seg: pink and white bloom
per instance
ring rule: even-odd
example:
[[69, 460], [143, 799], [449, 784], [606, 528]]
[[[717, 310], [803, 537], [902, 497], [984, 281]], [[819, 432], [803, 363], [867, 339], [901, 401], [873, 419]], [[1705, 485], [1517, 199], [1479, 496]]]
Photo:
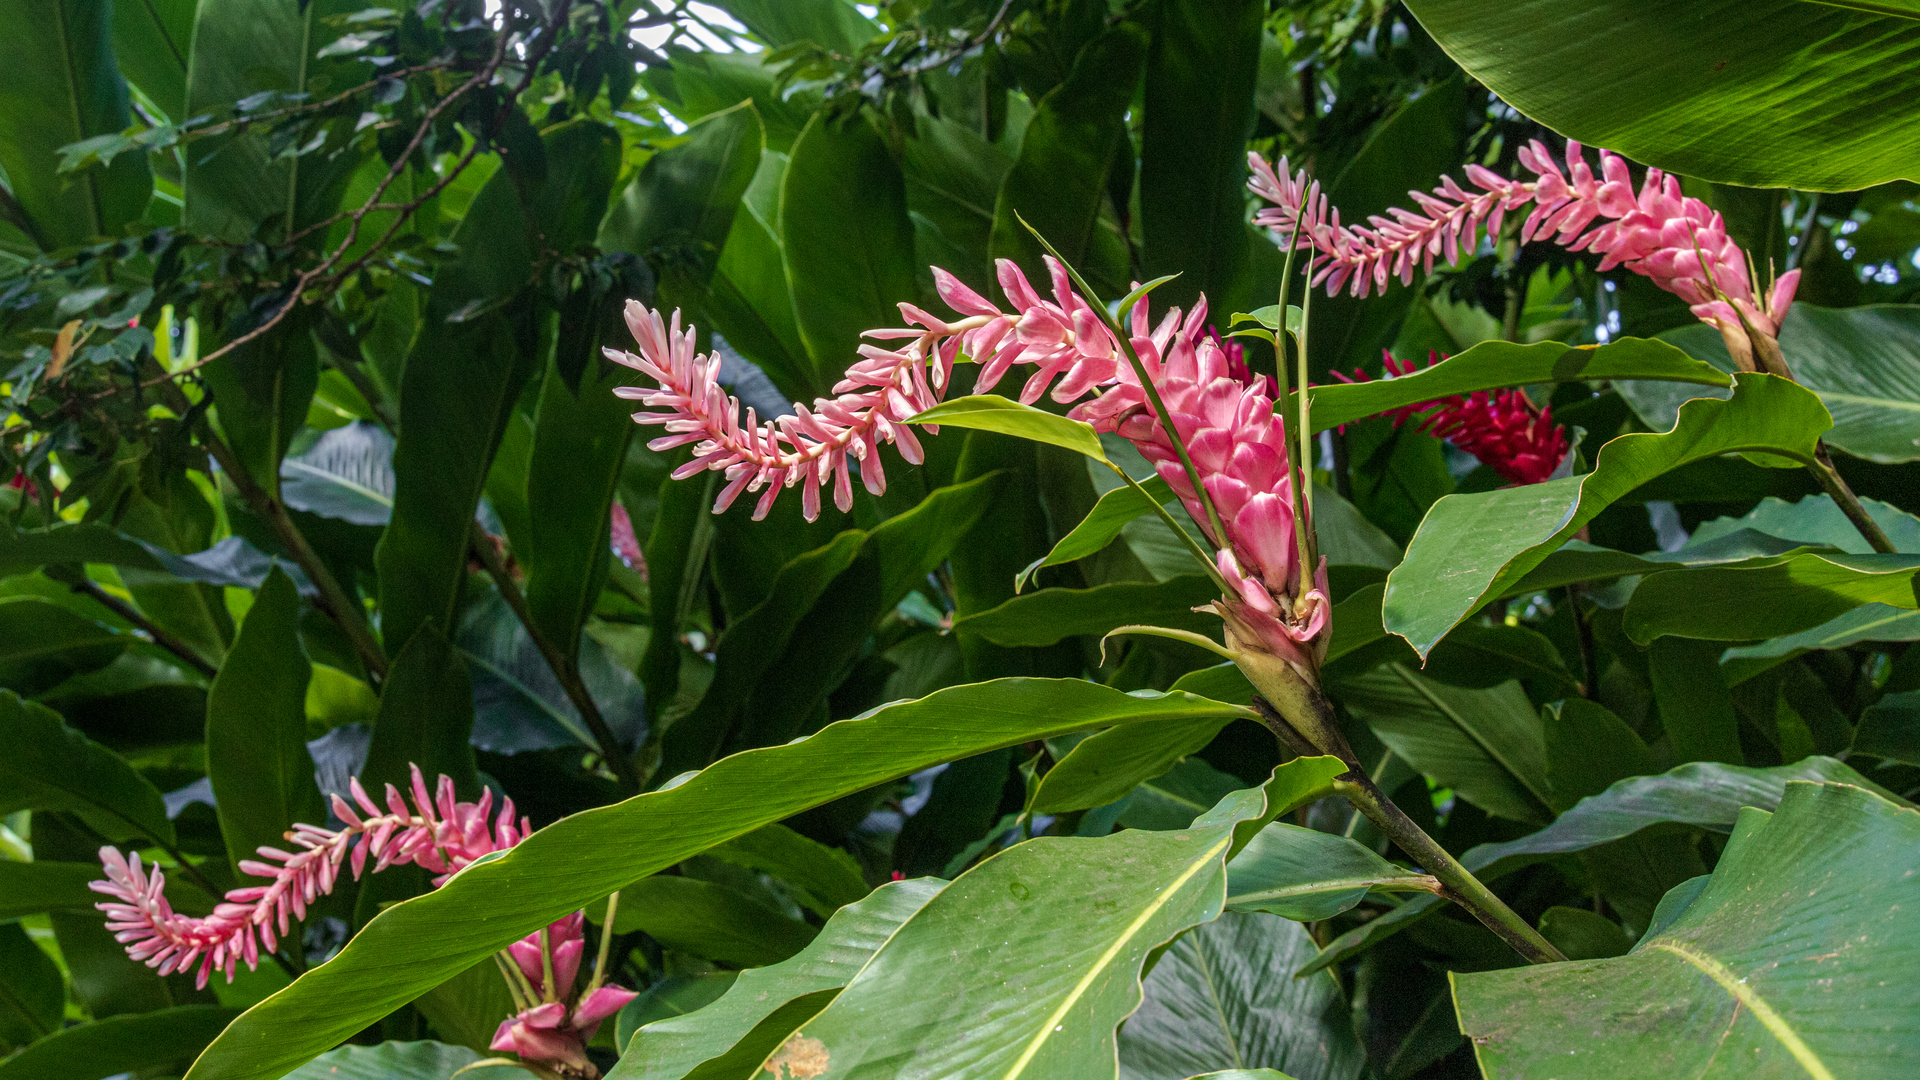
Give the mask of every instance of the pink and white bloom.
[[1530, 204], [1533, 208], [1520, 230], [1521, 243], [1546, 238], [1574, 250], [1601, 253], [1601, 271], [1622, 265], [1686, 301], [1696, 316], [1721, 332], [1731, 353], [1745, 370], [1754, 370], [1753, 348], [1742, 318], [1757, 333], [1776, 340], [1799, 279], [1798, 269], [1780, 275], [1762, 296], [1747, 255], [1728, 237], [1723, 218], [1700, 200], [1682, 195], [1679, 179], [1650, 168], [1636, 194], [1625, 160], [1607, 150], [1600, 151], [1601, 173], [1596, 178], [1578, 142], [1568, 141], [1564, 172], [1544, 145], [1535, 140], [1518, 152], [1521, 165], [1536, 175], [1533, 181], [1510, 180], [1474, 163], [1465, 167], [1468, 180], [1480, 190], [1468, 190], [1448, 176], [1430, 192], [1408, 192], [1419, 211], [1395, 207], [1360, 224], [1345, 225], [1318, 184], [1280, 158], [1277, 168], [1257, 154], [1249, 154], [1251, 191], [1275, 205], [1258, 211], [1254, 220], [1284, 238], [1298, 229], [1297, 247], [1313, 251], [1314, 284], [1325, 284], [1330, 295], [1344, 286], [1356, 297], [1385, 287], [1391, 277], [1410, 283], [1415, 265], [1430, 271], [1437, 257], [1449, 265], [1477, 244], [1482, 226], [1497, 234], [1505, 214]]
[[90, 888], [110, 898], [94, 906], [107, 914], [107, 926], [132, 957], [166, 975], [199, 964], [195, 985], [204, 989], [213, 970], [221, 970], [231, 982], [241, 961], [253, 971], [263, 950], [270, 953], [317, 897], [332, 891], [345, 864], [357, 880], [371, 857], [376, 871], [410, 863], [434, 872], [436, 887], [481, 856], [513, 846], [532, 830], [525, 818], [516, 819], [512, 800], [504, 800], [500, 814], [493, 819], [491, 790], [473, 804], [456, 800], [452, 779], [442, 775], [432, 796], [417, 765], [411, 775], [412, 806], [391, 783], [385, 787], [385, 807], [374, 802], [355, 778], [349, 786], [358, 810], [336, 795], [332, 810], [346, 826], [339, 830], [301, 823], [285, 834], [292, 852], [264, 846], [257, 850], [265, 860], [240, 860], [238, 870], [269, 882], [230, 890], [208, 917], [176, 914], [163, 893], [165, 878], [158, 866], [144, 867], [137, 852], [127, 857], [111, 846], [99, 850], [108, 880], [90, 882]]

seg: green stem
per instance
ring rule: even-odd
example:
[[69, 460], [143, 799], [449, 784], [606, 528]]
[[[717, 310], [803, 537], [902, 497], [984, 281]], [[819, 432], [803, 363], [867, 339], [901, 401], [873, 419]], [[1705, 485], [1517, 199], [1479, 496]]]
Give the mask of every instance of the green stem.
[[1871, 516], [1834, 465], [1824, 440], [1817, 440], [1816, 445], [1816, 464], [1809, 466], [1809, 470], [1823, 489], [1839, 507], [1860, 534], [1877, 553], [1894, 554], [1898, 550], [1875, 520]]
[[1233, 591], [1213, 561], [1164, 506], [1121, 468], [1108, 460], [1107, 465], [1126, 483], [1147, 499], [1154, 512], [1174, 533], [1221, 590], [1230, 596]]
[[136, 608], [107, 591], [82, 573], [68, 585], [72, 591], [89, 597], [148, 635], [152, 642], [177, 656], [190, 667], [210, 679], [218, 675], [218, 668], [181, 640], [155, 624]]

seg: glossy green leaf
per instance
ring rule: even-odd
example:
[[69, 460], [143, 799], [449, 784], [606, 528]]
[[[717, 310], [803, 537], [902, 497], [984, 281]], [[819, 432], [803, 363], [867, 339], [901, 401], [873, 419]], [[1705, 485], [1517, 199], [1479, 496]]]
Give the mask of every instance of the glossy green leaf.
[[616, 1048], [625, 1048], [639, 1028], [664, 1020], [686, 1015], [713, 1003], [730, 988], [741, 972], [729, 970], [717, 970], [698, 974], [668, 976], [644, 990], [618, 1013], [614, 1043]]
[[[345, 30], [340, 17], [362, 9], [356, 0], [318, 0], [292, 5], [273, 0], [201, 0], [196, 9], [182, 119], [203, 115], [227, 115], [238, 100], [262, 93], [304, 94], [337, 86], [343, 89], [363, 80], [363, 68], [352, 58], [321, 59], [317, 54]], [[253, 131], [211, 137], [194, 143], [185, 155], [183, 226], [188, 230], [235, 243], [247, 242], [265, 224], [276, 239], [335, 212], [344, 186], [359, 163], [359, 154], [347, 150], [338, 131], [324, 150], [277, 160], [264, 133]]]
[[1180, 937], [1160, 956], [1143, 982], [1144, 1001], [1122, 1028], [1119, 1039], [1120, 1080], [1168, 1080], [1223, 1065], [1271, 1067], [1300, 1080], [1357, 1080], [1366, 1060], [1353, 1031], [1350, 1008], [1336, 978], [1328, 973], [1295, 980], [1291, 972], [1314, 953], [1315, 945], [1304, 928], [1251, 912], [1230, 911]]
[[892, 704], [793, 743], [735, 755], [672, 787], [570, 817], [537, 832], [497, 861], [471, 868], [437, 890], [382, 912], [338, 955], [255, 1007], [195, 1064], [192, 1080], [268, 1080], [553, 919], [708, 848], [808, 808], [944, 761], [1088, 728], [1215, 714], [1225, 706], [1186, 694], [1131, 695], [1077, 679], [1047, 680], [1011, 679], [953, 688], [916, 701]]
[[1104, 463], [1107, 459], [1098, 437], [1090, 425], [995, 395], [964, 396], [945, 401], [912, 417], [908, 422], [998, 432], [1077, 452]]
[[[1335, 383], [1311, 388], [1311, 423], [1316, 432], [1417, 403], [1503, 387], [1582, 380], [1660, 380], [1662, 384], [1690, 384], [1730, 388], [1733, 379], [1721, 368], [1690, 356], [1665, 341], [1621, 337], [1604, 345], [1571, 347], [1558, 342], [1520, 344], [1497, 340], [1482, 342], [1411, 375], [1356, 383]], [[1298, 413], [1297, 391], [1289, 395], [1288, 416]]]
[[651, 155], [600, 224], [598, 244], [603, 250], [621, 250], [645, 257], [657, 248], [667, 257], [670, 276], [684, 275], [684, 285], [702, 286], [712, 273], [730, 233], [742, 199], [759, 166], [764, 138], [760, 116], [748, 101], [702, 119], [688, 130], [685, 142]]
[[729, 752], [787, 741], [803, 732], [800, 725], [839, 683], [839, 674], [862, 650], [872, 626], [943, 562], [990, 504], [1001, 478], [991, 475], [939, 489], [913, 509], [889, 519], [869, 531], [847, 530], [823, 547], [803, 554], [781, 568], [764, 600], [732, 622], [716, 645], [713, 679], [696, 709], [672, 723], [664, 740], [661, 773], [667, 776], [702, 767]]
[[214, 1005], [184, 1005], [141, 1014], [115, 1016], [63, 1029], [0, 1061], [0, 1080], [42, 1080], [53, 1076], [66, 1080], [98, 1080], [136, 1070], [162, 1070], [189, 1062], [237, 1015], [237, 1010]]
[[[1797, 381], [1818, 394], [1834, 418], [1834, 428], [1826, 438], [1832, 446], [1856, 457], [1888, 464], [1920, 460], [1920, 348], [1920, 306], [1886, 304], [1834, 310], [1802, 303], [1793, 305], [1781, 327], [1779, 342]], [[1725, 397], [1725, 391], [1625, 381], [1618, 387], [1638, 415], [1657, 431], [1670, 427], [1682, 401], [1693, 396]], [[1725, 373], [1737, 370], [1718, 331], [1704, 325], [1687, 325], [1660, 335], [1660, 339]]]
[[323, 433], [313, 445], [298, 455], [284, 458], [280, 464], [280, 495], [288, 507], [360, 525], [385, 526], [391, 518], [395, 480], [391, 461], [395, 442], [383, 428], [369, 421], [355, 421]]
[[[1713, 876], [1683, 913], [1621, 958], [1452, 976], [1462, 1026], [1489, 1078], [1528, 1076], [1544, 1070], [1569, 1078], [1616, 1076], [1624, 1069], [1662, 1075], [1703, 1075], [1724, 1060], [1753, 1075], [1905, 1077], [1920, 1054], [1920, 1022], [1907, 1000], [1915, 989], [1915, 926], [1908, 913], [1920, 899], [1920, 877], [1892, 872], [1920, 841], [1920, 814], [1855, 787], [1792, 783], [1775, 811], [1744, 810]], [[1622, 1012], [1640, 1017], [1635, 1023], [1620, 1023]]]
[[[61, 971], [52, 958], [31, 939], [23, 926], [17, 922], [0, 923], [0, 1054], [7, 1054], [61, 1029], [66, 996]], [[21, 865], [34, 865], [0, 862], [0, 869]]]
[[368, 790], [376, 793], [388, 782], [405, 791], [409, 780], [409, 765], [418, 766], [430, 783], [441, 774], [453, 779], [457, 793], [465, 799], [478, 798], [480, 784], [475, 757], [470, 741], [474, 723], [474, 691], [468, 667], [456, 649], [431, 625], [423, 626], [397, 655], [381, 688], [379, 710], [359, 777]]
[[816, 996], [828, 998], [847, 984], [911, 915], [920, 910], [944, 884], [936, 878], [888, 883], [866, 898], [835, 913], [811, 944], [788, 960], [742, 973], [724, 995], [706, 1007], [644, 1026], [627, 1042], [619, 1065], [609, 1074], [609, 1080], [718, 1080], [723, 1076], [745, 1077], [824, 1004], [824, 1000], [807, 1002], [811, 1009], [795, 1019], [780, 1016], [786, 1008]]
[[1140, 228], [1144, 241], [1142, 279], [1177, 273], [1182, 276], [1161, 289], [1160, 302], [1188, 306], [1204, 292], [1217, 312], [1241, 310], [1248, 298], [1247, 266], [1253, 238], [1245, 224], [1246, 143], [1253, 130], [1257, 74], [1265, 8], [1256, 0], [1222, 0], [1208, 3], [1170, 5], [1162, 11], [1145, 68], [1139, 175]]
[[1429, 880], [1393, 864], [1347, 837], [1277, 822], [1258, 833], [1228, 866], [1228, 907], [1233, 910], [1266, 912], [1299, 922], [1323, 921], [1351, 908], [1375, 887], [1388, 891], [1424, 891]]
[[878, 35], [880, 27], [845, 0], [726, 0], [721, 5], [771, 47], [778, 48], [804, 41], [844, 54], [854, 53], [859, 46]]
[[1180, 760], [1203, 749], [1232, 718], [1225, 715], [1162, 724], [1121, 726], [1084, 738], [1045, 774], [1030, 803], [1032, 812], [1057, 814], [1103, 806], [1127, 796], [1136, 786], [1164, 774]]
[[1765, 566], [1823, 546], [1769, 536], [1749, 528], [1710, 540], [1699, 537], [1676, 552], [1651, 552], [1638, 556], [1571, 539], [1522, 578], [1508, 586], [1505, 594], [1508, 598], [1527, 595], [1575, 582], [1602, 582], [1630, 576], [1653, 574], [1679, 566]]
[[1638, 734], [1613, 712], [1597, 702], [1576, 696], [1548, 705], [1543, 712], [1547, 759], [1547, 779], [1555, 812], [1564, 812], [1587, 796], [1600, 794], [1617, 781], [1656, 772], [1652, 753]]
[[1212, 634], [1220, 628], [1219, 616], [1191, 610], [1219, 598], [1219, 589], [1209, 578], [1195, 574], [1157, 583], [1119, 582], [1082, 589], [1048, 588], [1016, 597], [992, 609], [956, 621], [955, 628], [1004, 646], [1045, 646], [1075, 635], [1103, 635], [1123, 625], [1152, 625]]
[[31, 597], [0, 600], [0, 683], [25, 694], [35, 694], [54, 687], [73, 675], [102, 668], [120, 656], [134, 640], [101, 624], [51, 602]]
[[1037, 578], [1038, 571], [1046, 567], [1065, 564], [1097, 553], [1120, 536], [1123, 528], [1134, 519], [1152, 512], [1154, 504], [1166, 505], [1176, 499], [1172, 488], [1156, 474], [1137, 486], [1119, 485], [1103, 494], [1081, 522], [1055, 545], [1044, 558], [1028, 566], [1016, 580], [1016, 590]]
[[1604, 959], [1624, 954], [1635, 944], [1621, 926], [1605, 916], [1586, 909], [1553, 906], [1541, 915], [1538, 925], [1541, 933], [1572, 961]]
[[1887, 695], [1863, 712], [1857, 726], [1852, 747], [1852, 751], [1910, 764], [1920, 764], [1920, 691], [1911, 690]]
[[665, 946], [730, 965], [758, 967], [783, 961], [803, 949], [814, 938], [814, 929], [728, 886], [681, 876], [653, 876], [622, 888], [614, 925], [616, 934], [643, 931]]
[[861, 116], [835, 121], [822, 111], [810, 121], [794, 145], [781, 190], [779, 219], [781, 244], [800, 335], [808, 350], [816, 379], [831, 385], [854, 359], [864, 330], [898, 325], [897, 303], [918, 298], [913, 230], [907, 208], [904, 180], [879, 133]]
[[1015, 163], [1003, 182], [996, 201], [989, 255], [1013, 259], [1030, 275], [1042, 272], [1042, 249], [1020, 220], [1024, 218], [1073, 265], [1087, 268], [1107, 190], [1106, 178], [1126, 135], [1125, 118], [1148, 52], [1148, 36], [1132, 23], [1122, 23], [1100, 35], [1079, 52], [1067, 77], [1035, 103], [1035, 114], [1026, 127]]
[[837, 1077], [897, 1077], [900, 1061], [911, 1055], [915, 1072], [927, 1076], [1022, 1078], [1073, 1075], [1110, 1067], [1115, 1057], [1114, 1028], [1142, 1001], [1137, 972], [1151, 949], [1189, 927], [1218, 917], [1224, 897], [1225, 864], [1239, 837], [1326, 790], [1342, 767], [1334, 758], [1312, 758], [1281, 765], [1267, 786], [1234, 792], [1187, 830], [1160, 832], [1132, 830], [1098, 838], [1041, 838], [1012, 847], [960, 876], [910, 918], [837, 998], [786, 1045], [824, 1056]]
[[23, 701], [12, 691], [0, 690], [0, 742], [11, 749], [0, 757], [0, 814], [26, 809], [71, 811], [96, 832], [113, 841], [144, 838], [171, 845], [175, 834], [159, 791], [124, 759], [64, 724], [58, 714], [38, 703]]
[[315, 766], [306, 744], [305, 692], [313, 668], [299, 637], [299, 599], [289, 579], [277, 572], [262, 586], [208, 695], [207, 767], [231, 864], [254, 857], [258, 846], [283, 847], [286, 833], [296, 822], [324, 823], [328, 813], [315, 782]]
[[1728, 682], [1735, 685], [1810, 650], [1839, 649], [1864, 641], [1882, 641], [1895, 642], [1920, 640], [1920, 612], [1878, 604], [1868, 604], [1856, 608], [1822, 625], [1800, 633], [1773, 638], [1755, 645], [1730, 648], [1721, 655]]
[[1368, 724], [1382, 742], [1437, 785], [1452, 787], [1464, 798], [1492, 814], [1521, 821], [1541, 821], [1549, 817], [1544, 736], [1539, 716], [1517, 682], [1506, 682], [1490, 689], [1468, 689], [1442, 684], [1398, 663], [1389, 663], [1360, 676], [1344, 679], [1333, 689], [1337, 699]]
[[[286, 1080], [445, 1080], [481, 1059], [481, 1055], [468, 1048], [436, 1042], [404, 1042], [390, 1041], [371, 1046], [347, 1045], [323, 1054], [289, 1074]], [[461, 1073], [479, 1080], [488, 1077], [493, 1070], [481, 1069]], [[504, 1075], [509, 1072], [518, 1076], [529, 1076], [527, 1072], [515, 1068], [498, 1070]]]
[[841, 907], [859, 901], [871, 892], [856, 861], [843, 849], [825, 845], [781, 825], [770, 825], [711, 849], [707, 854], [734, 864], [775, 875], [797, 892], [796, 899], [825, 918]]
[[[268, 493], [278, 497], [283, 457], [303, 425], [318, 384], [318, 354], [304, 317], [295, 315], [261, 337], [243, 345], [206, 367], [202, 374], [212, 392], [221, 429], [243, 468]], [[252, 330], [258, 321], [246, 317], [228, 328], [233, 335]]]
[[[1746, 529], [1808, 545], [1830, 546], [1854, 554], [1870, 554], [1872, 549], [1836, 504], [1821, 494], [1791, 502], [1775, 497], [1762, 498], [1752, 510], [1739, 518], [1723, 517], [1703, 523], [1696, 529], [1686, 550], [1698, 550], [1710, 543], [1727, 544], [1732, 536]], [[1861, 499], [1862, 506], [1902, 552], [1920, 554], [1920, 517], [1877, 499]]]
[[1677, 428], [1665, 434], [1632, 434], [1612, 440], [1600, 451], [1592, 473], [1533, 485], [1445, 497], [1432, 507], [1409, 546], [1406, 559], [1390, 573], [1383, 612], [1388, 630], [1405, 637], [1423, 657], [1452, 628], [1535, 567], [1604, 508], [1648, 480], [1687, 463], [1733, 452], [1768, 451], [1802, 462], [1812, 460], [1815, 439], [1831, 424], [1825, 409], [1810, 392], [1774, 376], [1742, 374], [1731, 400], [1697, 399], [1683, 406]]
[[701, 300], [702, 314], [712, 329], [762, 369], [787, 396], [804, 400], [828, 393], [839, 372], [816, 372], [802, 343], [779, 236], [779, 195], [788, 162], [786, 155], [769, 149], [761, 154], [759, 164], [727, 234], [705, 296]]
[[188, 58], [197, 0], [134, 0], [113, 5], [113, 50], [119, 66], [127, 79], [176, 121], [184, 119]]
[[1866, 603], [1909, 609], [1920, 607], [1915, 591], [1915, 574], [1920, 572], [1920, 555], [1834, 555], [1804, 554], [1774, 565], [1754, 568], [1713, 567], [1667, 571], [1643, 577], [1627, 608], [1623, 625], [1629, 637], [1642, 645], [1664, 635], [1720, 641], [1757, 639], [1792, 634], [1816, 628]]
[[117, 134], [131, 123], [127, 87], [114, 60], [110, 6], [87, 0], [60, 0], [56, 3], [13, 0], [0, 7], [0, 21], [10, 27], [0, 78], [0, 166], [9, 195], [0, 216], [12, 220], [37, 244], [47, 250], [83, 243], [96, 237], [122, 235], [127, 224], [140, 220], [152, 189], [147, 165], [141, 154], [120, 154], [108, 165], [71, 173], [58, 172], [60, 147], [96, 136]]
[[[1745, 3], [1723, 0], [1697, 5], [1683, 22], [1658, 0], [1531, 0], [1492, 7], [1467, 0], [1415, 0], [1410, 9], [1453, 59], [1504, 101], [1557, 132], [1663, 169], [1721, 183], [1827, 191], [1853, 190], [1920, 173], [1911, 119], [1919, 106], [1890, 73], [1909, 69], [1920, 51], [1910, 20], [1797, 0]], [[1634, 78], [1609, 82], [1622, 57], [1633, 57]]]

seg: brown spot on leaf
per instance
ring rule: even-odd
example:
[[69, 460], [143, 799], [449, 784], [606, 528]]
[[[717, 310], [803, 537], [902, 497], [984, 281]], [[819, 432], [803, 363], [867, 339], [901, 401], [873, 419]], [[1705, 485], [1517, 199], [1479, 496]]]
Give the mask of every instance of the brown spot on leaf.
[[822, 1041], [795, 1033], [766, 1062], [764, 1068], [779, 1080], [813, 1080], [826, 1072], [829, 1064], [829, 1052]]

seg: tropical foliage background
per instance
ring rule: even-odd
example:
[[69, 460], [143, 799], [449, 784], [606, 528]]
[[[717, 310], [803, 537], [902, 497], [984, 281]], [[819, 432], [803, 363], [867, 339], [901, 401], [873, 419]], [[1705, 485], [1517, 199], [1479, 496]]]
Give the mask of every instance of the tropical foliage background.
[[[1918, 1061], [1920, 614], [1920, 7], [1761, 0], [1671, 6], [1646, 0], [892, 0], [405, 0], [0, 0], [0, 931], [0, 1079], [525, 1076], [488, 1046], [518, 1003], [490, 954], [579, 908], [610, 980], [639, 994], [593, 1036], [586, 1070], [633, 1078], [933, 1076], [1412, 1078], [1654, 1075], [1911, 1076]], [[1303, 335], [1317, 412], [1316, 517], [1336, 608], [1324, 684], [1366, 775], [1573, 962], [1532, 967], [1457, 907], [1331, 787], [1345, 764], [1288, 752], [1259, 720], [1246, 679], [1192, 642], [1105, 634], [1142, 622], [1218, 638], [1214, 585], [1107, 467], [1066, 446], [950, 425], [878, 495], [804, 521], [797, 498], [709, 514], [719, 477], [669, 478], [692, 452], [650, 450], [611, 388], [639, 380], [600, 351], [630, 347], [623, 302], [682, 311], [733, 393], [767, 418], [831, 392], [867, 329], [898, 325], [900, 300], [941, 312], [930, 264], [993, 296], [998, 257], [1041, 275], [1042, 235], [1106, 298], [1168, 273], [1151, 304], [1208, 303], [1255, 373], [1274, 371], [1274, 313], [1286, 255], [1251, 219], [1247, 151], [1306, 167], [1351, 223], [1476, 165], [1514, 176], [1525, 142], [1575, 138], [1682, 177], [1768, 277], [1802, 274], [1779, 340], [1797, 383], [1736, 369], [1719, 335], [1642, 275], [1506, 230], [1403, 288], [1313, 299]], [[328, 824], [332, 795], [409, 783], [409, 766], [515, 803], [537, 833], [436, 890], [421, 865], [344, 879], [235, 979], [159, 973], [129, 958], [94, 906], [103, 845], [166, 868], [168, 901], [200, 916], [296, 823]], [[1570, 435], [1569, 479], [1517, 487], [1457, 446], [1380, 413], [1433, 398], [1520, 385]], [[1895, 552], [1876, 552], [1804, 465], [1819, 437]], [[1341, 387], [1332, 374], [1382, 373], [1382, 358], [1453, 357], [1424, 393]], [[1112, 437], [1098, 452], [1139, 480], [1147, 463]]]

